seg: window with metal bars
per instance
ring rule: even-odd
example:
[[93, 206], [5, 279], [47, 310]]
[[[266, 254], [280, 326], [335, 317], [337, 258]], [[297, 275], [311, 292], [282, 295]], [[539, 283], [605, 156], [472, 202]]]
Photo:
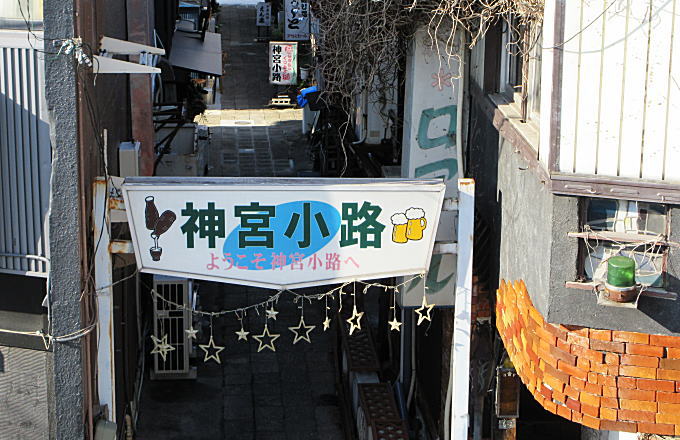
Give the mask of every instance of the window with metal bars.
[[659, 288], [666, 288], [666, 265], [669, 248], [667, 238], [669, 234], [669, 219], [666, 206], [659, 204], [626, 200], [589, 198], [582, 200], [581, 219], [581, 233], [571, 235], [581, 238], [579, 263], [581, 276], [585, 282], [604, 282], [607, 277], [607, 261], [612, 257], [619, 255], [632, 258], [636, 265], [636, 281], [643, 286]]

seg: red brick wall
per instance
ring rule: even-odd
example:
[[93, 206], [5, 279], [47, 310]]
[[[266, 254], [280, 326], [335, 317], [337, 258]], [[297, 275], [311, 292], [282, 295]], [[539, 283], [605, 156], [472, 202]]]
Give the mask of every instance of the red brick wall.
[[507, 351], [522, 381], [535, 398], [546, 410], [570, 420], [596, 429], [671, 435], [680, 435], [680, 337], [548, 324], [534, 307], [522, 280], [510, 284], [502, 281], [497, 293], [496, 324]]

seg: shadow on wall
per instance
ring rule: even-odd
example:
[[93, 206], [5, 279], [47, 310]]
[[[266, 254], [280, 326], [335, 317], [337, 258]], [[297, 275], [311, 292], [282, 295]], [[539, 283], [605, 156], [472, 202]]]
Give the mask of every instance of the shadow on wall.
[[476, 267], [484, 267], [484, 272], [481, 276], [487, 280], [489, 292], [493, 292], [498, 288], [502, 215], [502, 209], [503, 195], [498, 186], [499, 137], [498, 132], [479, 106], [472, 102], [470, 109], [470, 116], [468, 142], [469, 149], [466, 158], [466, 168], [468, 176], [474, 178], [476, 182], [475, 207], [476, 217], [488, 227], [489, 231], [486, 243], [475, 243], [475, 258], [480, 264]]
[[0, 373], [4, 373], [5, 371], [5, 366], [4, 355], [0, 350]]
[[[20, 80], [12, 72], [26, 72], [35, 75], [27, 61], [36, 55], [28, 49], [8, 48], [5, 53], [17, 53], [15, 57], [0, 56], [0, 69], [10, 73], [6, 78], [9, 84], [24, 82], [22, 90], [11, 90], [0, 92], [0, 107], [4, 109], [0, 114], [0, 155], [0, 175], [4, 180], [0, 185], [5, 193], [4, 201], [0, 201], [0, 224], [4, 224], [4, 234], [0, 241], [0, 252], [21, 255], [37, 255], [42, 257], [46, 255], [45, 245], [47, 236], [44, 229], [49, 205], [49, 195], [51, 168], [51, 150], [49, 133], [50, 129], [49, 124], [40, 116], [44, 114], [43, 101], [37, 96], [45, 93], [43, 88], [34, 84], [39, 82], [32, 77]], [[2, 257], [0, 261], [0, 269], [5, 269], [17, 273], [33, 272], [46, 273], [47, 267], [43, 261], [21, 257]]]
[[674, 300], [647, 297], [641, 296], [638, 302], [638, 310], [651, 318], [669, 331], [675, 333], [680, 333], [680, 319], [678, 319], [678, 311], [680, 310], [680, 281], [677, 277], [667, 273], [666, 285], [668, 290], [677, 294], [679, 298]]

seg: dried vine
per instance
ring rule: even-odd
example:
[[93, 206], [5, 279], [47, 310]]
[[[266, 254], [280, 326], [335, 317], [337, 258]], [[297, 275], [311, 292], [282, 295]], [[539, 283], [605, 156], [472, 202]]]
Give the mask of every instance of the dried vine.
[[399, 0], [314, 0], [311, 5], [315, 16], [319, 18], [322, 34], [316, 42], [317, 68], [322, 72], [324, 97], [350, 114], [354, 97], [365, 91], [380, 100], [388, 100], [399, 76], [400, 56], [405, 54], [409, 40], [419, 26], [427, 24], [432, 41], [438, 38], [440, 42], [432, 45], [445, 58], [460, 58], [460, 43], [456, 37], [459, 30], [466, 35], [468, 47], [473, 47], [486, 33], [489, 28], [502, 20], [519, 38], [514, 39], [513, 52], [527, 54], [531, 42], [537, 39], [535, 32], [542, 19], [544, 0], [414, 0], [409, 4]]

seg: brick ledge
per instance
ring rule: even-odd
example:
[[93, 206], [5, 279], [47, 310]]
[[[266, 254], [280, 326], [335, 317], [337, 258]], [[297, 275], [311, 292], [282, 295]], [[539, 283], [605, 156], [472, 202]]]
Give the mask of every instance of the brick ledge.
[[680, 435], [680, 337], [549, 324], [534, 307], [522, 280], [507, 284], [503, 279], [497, 292], [496, 313], [496, 324], [506, 349], [522, 381], [535, 398], [546, 410], [572, 421], [595, 429], [668, 435]]

